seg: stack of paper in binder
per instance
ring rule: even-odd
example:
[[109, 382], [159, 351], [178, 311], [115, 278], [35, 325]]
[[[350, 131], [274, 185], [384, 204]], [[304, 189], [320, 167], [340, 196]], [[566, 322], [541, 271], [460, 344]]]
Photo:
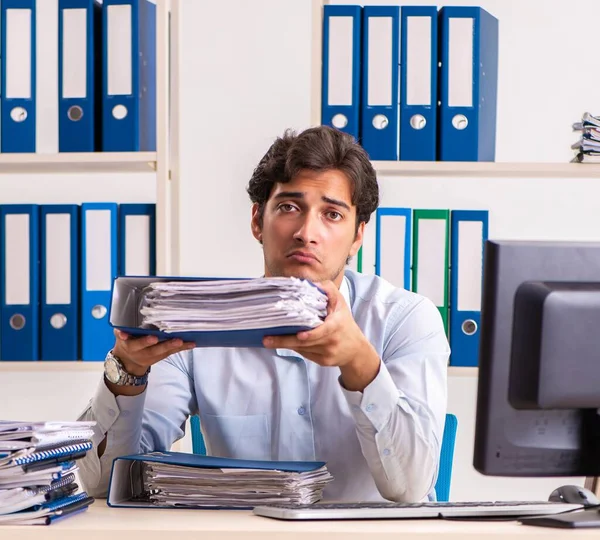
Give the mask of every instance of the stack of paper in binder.
[[301, 505], [314, 503], [321, 499], [325, 486], [333, 479], [324, 462], [276, 461], [245, 460], [172, 452], [152, 452], [121, 457], [114, 460], [107, 502], [111, 506], [140, 506], [218, 508], [249, 508], [262, 504], [284, 503]]
[[157, 326], [161, 330], [167, 332], [205, 330], [239, 330], [253, 328], [267, 328], [284, 326], [317, 326], [326, 314], [327, 296], [309, 282], [295, 278], [276, 277], [247, 280], [228, 280], [185, 282], [152, 283], [145, 298], [145, 306], [141, 309], [144, 324]]
[[572, 149], [577, 150], [577, 154], [572, 161], [584, 163], [600, 163], [600, 118], [592, 115], [586, 112], [583, 116], [581, 122], [578, 122], [573, 125], [573, 130], [581, 133], [580, 139], [572, 145]]
[[196, 278], [185, 280], [181, 279], [148, 277], [120, 277], [115, 280], [112, 296], [110, 324], [126, 332], [137, 334], [155, 334], [168, 338], [180, 338], [186, 341], [194, 341], [197, 346], [238, 347], [261, 347], [264, 335], [294, 334], [302, 330], [312, 329], [322, 323], [327, 313], [327, 295], [311, 282], [293, 277], [211, 280]]
[[47, 525], [57, 520], [85, 510], [94, 500], [76, 484], [77, 460], [85, 456], [92, 447], [91, 439], [95, 422], [47, 422], [31, 423], [11, 421], [0, 421], [0, 524]]

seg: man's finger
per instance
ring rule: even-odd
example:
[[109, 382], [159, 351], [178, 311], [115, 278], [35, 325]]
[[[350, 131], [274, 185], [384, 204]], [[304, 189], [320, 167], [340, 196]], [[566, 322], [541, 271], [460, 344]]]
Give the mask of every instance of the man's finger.
[[338, 304], [338, 300], [340, 292], [333, 282], [329, 281], [324, 281], [315, 283], [318, 287], [326, 293], [328, 298], [327, 311], [328, 315], [336, 310]]
[[149, 335], [133, 339], [128, 339], [126, 345], [128, 353], [135, 353], [140, 351], [146, 348], [156, 345], [159, 341], [158, 337], [153, 335]]
[[333, 333], [337, 330], [337, 325], [331, 320], [327, 320], [317, 327], [307, 331], [298, 332], [297, 337], [301, 343], [312, 344], [321, 340]]

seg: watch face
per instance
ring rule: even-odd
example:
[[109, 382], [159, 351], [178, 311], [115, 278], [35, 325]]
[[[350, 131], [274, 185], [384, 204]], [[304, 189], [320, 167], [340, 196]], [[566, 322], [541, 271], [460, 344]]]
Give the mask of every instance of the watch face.
[[105, 375], [107, 379], [111, 382], [116, 384], [120, 378], [120, 371], [117, 362], [112, 358], [107, 358], [105, 361]]

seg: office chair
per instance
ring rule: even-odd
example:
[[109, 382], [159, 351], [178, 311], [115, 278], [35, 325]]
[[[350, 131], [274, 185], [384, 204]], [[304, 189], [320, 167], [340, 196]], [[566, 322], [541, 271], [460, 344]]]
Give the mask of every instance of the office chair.
[[[441, 449], [438, 477], [436, 483], [435, 488], [438, 501], [448, 501], [449, 497], [451, 481], [454, 451], [457, 427], [457, 419], [455, 415], [447, 413], [446, 417]], [[191, 416], [190, 420], [191, 424], [192, 444], [194, 454], [206, 455], [206, 449], [200, 428], [200, 422], [198, 416]]]
[[450, 492], [453, 463], [453, 459], [458, 421], [454, 414], [447, 414], [446, 417], [441, 449], [438, 476], [435, 486], [435, 489], [438, 501], [448, 501]]

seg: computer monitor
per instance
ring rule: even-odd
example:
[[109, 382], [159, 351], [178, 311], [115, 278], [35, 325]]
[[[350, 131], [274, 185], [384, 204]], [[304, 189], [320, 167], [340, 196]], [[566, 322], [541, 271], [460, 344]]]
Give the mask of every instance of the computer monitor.
[[474, 465], [477, 471], [487, 475], [528, 477], [571, 476], [600, 476], [600, 424], [597, 410], [600, 406], [600, 243], [501, 241], [487, 241], [484, 250], [484, 267]]

